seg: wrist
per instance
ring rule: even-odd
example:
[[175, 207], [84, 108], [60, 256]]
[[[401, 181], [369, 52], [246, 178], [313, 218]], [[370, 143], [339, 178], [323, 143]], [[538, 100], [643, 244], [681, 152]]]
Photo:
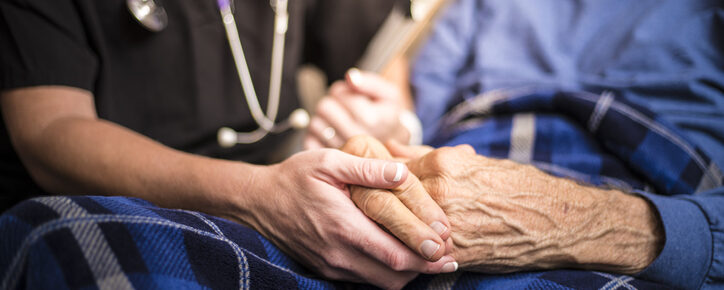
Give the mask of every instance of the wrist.
[[200, 191], [208, 204], [208, 209], [205, 211], [216, 216], [222, 217], [246, 225], [252, 225], [253, 217], [249, 209], [253, 208], [260, 191], [255, 189], [257, 185], [260, 173], [265, 166], [254, 165], [235, 161], [214, 160], [218, 162], [211, 162], [208, 167], [202, 170], [197, 174], [196, 183], [201, 186]]
[[587, 228], [587, 232], [584, 236], [593, 238], [587, 240], [579, 250], [577, 262], [584, 268], [593, 268], [606, 271], [628, 274], [632, 274], [640, 272], [653, 262], [661, 250], [664, 237], [661, 224], [655, 210], [645, 199], [616, 190], [599, 190], [603, 199], [601, 206], [604, 210], [596, 217], [596, 221], [593, 226]]

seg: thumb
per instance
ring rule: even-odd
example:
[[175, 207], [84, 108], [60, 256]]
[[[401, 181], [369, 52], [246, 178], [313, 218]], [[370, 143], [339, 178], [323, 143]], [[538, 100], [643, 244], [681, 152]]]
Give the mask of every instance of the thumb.
[[363, 72], [356, 68], [352, 68], [346, 72], [346, 83], [356, 91], [373, 99], [386, 99], [399, 100], [401, 92], [396, 85], [377, 74], [368, 72]]
[[393, 189], [405, 182], [409, 174], [409, 170], [403, 163], [376, 159], [363, 158], [335, 150], [336, 152], [333, 162], [322, 162], [325, 166], [322, 167], [325, 174], [342, 183], [373, 188]]

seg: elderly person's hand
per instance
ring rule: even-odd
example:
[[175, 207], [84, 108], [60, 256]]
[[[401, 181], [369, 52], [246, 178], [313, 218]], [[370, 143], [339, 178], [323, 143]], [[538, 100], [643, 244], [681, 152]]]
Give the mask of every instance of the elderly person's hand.
[[326, 97], [322, 98], [316, 108], [315, 114], [312, 118], [304, 142], [304, 148], [311, 149], [326, 147], [339, 148], [351, 137], [363, 134], [370, 135], [381, 140], [395, 140], [406, 143], [410, 140], [410, 134], [408, 130], [401, 122], [401, 116], [411, 105], [409, 98], [397, 85], [376, 74], [355, 69], [351, 69], [346, 75], [346, 80], [338, 81], [331, 86]]
[[[450, 232], [450, 224], [444, 212], [427, 193], [417, 178], [413, 175], [408, 175], [405, 181], [393, 188], [370, 188], [362, 186], [350, 186], [351, 198], [360, 209], [369, 217], [381, 225], [426, 259], [436, 261], [449, 252], [451, 245], [449, 238]], [[392, 159], [384, 145], [372, 137], [366, 136], [354, 136], [341, 149], [346, 152], [358, 156], [379, 159]], [[450, 263], [445, 270], [457, 270], [457, 263]], [[397, 163], [402, 167], [402, 163]]]
[[[427, 191], [446, 213], [452, 225], [453, 255], [464, 269], [491, 273], [538, 269], [563, 268], [591, 269], [631, 274], [641, 271], [655, 259], [661, 249], [663, 238], [662, 228], [656, 212], [643, 198], [613, 190], [607, 190], [582, 185], [570, 180], [549, 175], [529, 165], [523, 165], [507, 160], [492, 159], [477, 155], [471, 147], [464, 145], [459, 147], [438, 149], [408, 163], [409, 170], [417, 176]], [[413, 151], [399, 144], [387, 143], [392, 152], [410, 155]]]
[[[522, 165], [511, 161], [487, 158], [476, 154], [469, 145], [433, 150], [428, 147], [410, 147], [389, 141], [386, 146], [395, 157], [408, 160], [407, 166], [417, 177], [429, 195], [446, 212], [451, 224], [452, 255], [463, 269], [482, 272], [496, 273], [538, 269], [565, 268], [591, 269], [632, 274], [641, 271], [653, 261], [660, 250], [663, 237], [662, 229], [655, 211], [644, 199], [615, 190], [606, 190], [582, 185], [570, 180], [551, 176], [529, 165]], [[429, 208], [429, 198], [417, 195], [403, 203], [419, 217], [426, 217], [426, 213], [419, 209], [422, 204]], [[408, 210], [383, 208], [386, 220], [409, 220]], [[355, 195], [365, 196], [352, 188], [353, 200], [367, 212], [373, 212], [377, 209], [365, 208], [364, 201], [355, 200]], [[377, 148], [373, 156], [387, 156], [385, 151]], [[416, 239], [404, 234], [399, 237], [404, 240]], [[422, 231], [411, 230], [412, 234], [426, 234]]]

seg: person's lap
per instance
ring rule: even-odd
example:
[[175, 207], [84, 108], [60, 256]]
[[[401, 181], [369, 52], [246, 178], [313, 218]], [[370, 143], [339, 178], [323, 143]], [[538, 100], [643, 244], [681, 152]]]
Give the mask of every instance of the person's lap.
[[[143, 200], [119, 197], [82, 196], [78, 197], [46, 197], [25, 201], [2, 215], [0, 219], [0, 233], [5, 241], [0, 249], [0, 268], [2, 288], [91, 288], [104, 286], [146, 288], [284, 288], [368, 288], [372, 286], [326, 281], [298, 264], [253, 230], [235, 223], [196, 212], [159, 208]], [[474, 288], [485, 289], [518, 288], [585, 289], [626, 287], [661, 289], [661, 286], [627, 276], [587, 271], [556, 270], [539, 272], [490, 275], [461, 272], [444, 275], [421, 275], [409, 284], [408, 288]]]

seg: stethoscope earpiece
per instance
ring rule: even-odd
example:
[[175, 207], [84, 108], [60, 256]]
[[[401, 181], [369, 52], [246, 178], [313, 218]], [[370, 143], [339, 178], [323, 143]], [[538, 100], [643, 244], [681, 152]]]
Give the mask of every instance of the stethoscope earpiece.
[[127, 0], [127, 5], [130, 12], [139, 23], [145, 28], [153, 32], [159, 32], [166, 28], [168, 24], [168, 17], [164, 8], [154, 0]]

